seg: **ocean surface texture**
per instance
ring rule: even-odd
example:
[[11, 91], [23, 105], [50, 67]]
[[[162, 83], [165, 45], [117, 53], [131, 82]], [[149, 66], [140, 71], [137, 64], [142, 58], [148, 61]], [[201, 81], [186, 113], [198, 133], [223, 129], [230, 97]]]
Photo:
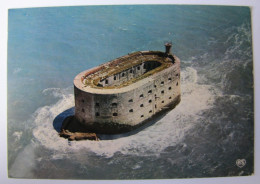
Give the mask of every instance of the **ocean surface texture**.
[[[173, 178], [213, 177], [250, 175], [254, 174], [254, 124], [253, 71], [251, 21], [250, 9], [246, 7], [150, 5], [128, 6], [95, 6], [13, 9], [9, 9], [8, 32], [8, 169], [10, 177], [21, 178], [94, 179], [150, 179]], [[74, 113], [73, 79], [80, 72], [129, 53], [142, 50], [155, 50], [164, 51], [165, 41], [172, 41], [173, 45], [172, 51], [181, 59], [181, 90], [182, 100], [178, 106], [152, 125], [134, 133], [114, 136], [101, 136], [101, 142], [85, 141], [71, 142], [59, 136], [57, 130], [64, 118]]]

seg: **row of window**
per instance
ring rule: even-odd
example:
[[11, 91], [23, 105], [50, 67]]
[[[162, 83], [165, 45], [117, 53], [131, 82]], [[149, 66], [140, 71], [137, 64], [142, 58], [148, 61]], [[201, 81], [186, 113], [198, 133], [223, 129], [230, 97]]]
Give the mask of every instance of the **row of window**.
[[[118, 113], [115, 112], [111, 115], [115, 117], [115, 116], [118, 116]], [[100, 113], [98, 112], [95, 113], [95, 116], [98, 117], [100, 116]], [[129, 110], [129, 112], [131, 111], [132, 112], [134, 111], [132, 109]], [[149, 111], [149, 113], [152, 113], [152, 110]], [[141, 117], [144, 117], [144, 115], [141, 115]], [[84, 109], [82, 109], [83, 111]], [[132, 110], [132, 111], [131, 110]]]
[[[112, 103], [111, 106], [113, 107], [117, 107], [117, 103]], [[96, 107], [100, 107], [100, 103], [96, 103], [95, 106]]]
[[[97, 111], [95, 114], [96, 117], [99, 117], [100, 115], [99, 111], [98, 113]], [[118, 113], [114, 112], [113, 114], [112, 112], [112, 116], [118, 116]], [[162, 104], [166, 102], [164, 100], [163, 99], [161, 102]], [[133, 109], [130, 109], [129, 112], [133, 112]], [[141, 103], [140, 107], [144, 107], [143, 103], [142, 105]], [[86, 112], [85, 111], [82, 107], [82, 112]], [[149, 103], [153, 102], [151, 101], [153, 100], [149, 100]], [[152, 113], [152, 110], [150, 110], [149, 113]], [[157, 106], [155, 103], [155, 108], [157, 108]], [[172, 99], [171, 95], [169, 98], [170, 99]], [[143, 117], [143, 115], [140, 116]]]
[[[95, 114], [96, 117], [99, 117], [100, 115], [99, 111], [98, 113], [97, 111]], [[115, 112], [111, 115], [114, 116], [118, 116], [118, 113]]]
[[[117, 113], [113, 113], [113, 116], [117, 116]], [[140, 107], [144, 107], [144, 105], [142, 104], [140, 104]], [[130, 109], [129, 112], [133, 112], [133, 109]], [[97, 111], [96, 116], [99, 116], [99, 112], [98, 113]], [[162, 100], [161, 102], [163, 105], [164, 101], [164, 100]], [[153, 102], [151, 101], [153, 100], [149, 100], [149, 103]], [[170, 99], [172, 99], [171, 95], [169, 98]], [[157, 108], [156, 104], [155, 107], [156, 108]], [[148, 112], [150, 113], [153, 111], [149, 112], [151, 111]]]
[[[125, 72], [120, 73], [122, 74], [118, 74], [121, 75], [123, 77], [125, 77]], [[129, 70], [130, 73], [134, 73], [134, 70], [132, 69]], [[109, 82], [107, 78], [105, 81], [105, 84], [108, 84]], [[117, 75], [114, 75], [114, 80], [117, 80]], [[137, 66], [137, 70], [140, 70], [141, 69], [140, 66]]]
[[[161, 65], [159, 64], [161, 63], [157, 63], [154, 67], [154, 64], [150, 63], [145, 63], [143, 67], [145, 69], [150, 69], [155, 68]], [[130, 68], [129, 73], [134, 73], [134, 71], [135, 70], [131, 69]], [[139, 64], [136, 68], [138, 69], [136, 70], [140, 70], [141, 68], [141, 67]], [[123, 78], [125, 76], [125, 72], [122, 72], [121, 75]], [[114, 80], [118, 79], [117, 78], [116, 74], [115, 76], [114, 74]]]
[[[143, 98], [145, 96], [142, 94], [138, 97]], [[152, 92], [152, 90], [150, 90], [149, 89], [148, 94], [151, 94]], [[133, 102], [133, 99], [129, 99], [128, 103], [129, 102]], [[168, 90], [171, 90], [172, 88], [173, 87], [169, 87]], [[164, 90], [163, 91], [162, 89], [161, 94], [164, 94]], [[155, 96], [156, 98], [156, 93]]]
[[[125, 76], [125, 72], [122, 72], [121, 75], [123, 78]], [[105, 81], [105, 84], [108, 84], [109, 82], [107, 78]], [[135, 71], [132, 69], [131, 68], [129, 72], [132, 73]], [[117, 76], [115, 74], [114, 76], [114, 80], [117, 80]], [[170, 77], [169, 76], [168, 81], [171, 81], [173, 79]], [[140, 66], [139, 67], [138, 65], [137, 70], [140, 70]], [[164, 85], [164, 81], [163, 82], [162, 80], [161, 85]], [[176, 74], [177, 78], [179, 75], [180, 74]]]
[[[111, 106], [115, 108], [117, 107], [117, 103], [112, 103]], [[96, 107], [100, 107], [100, 103], [96, 103], [95, 106]], [[133, 99], [129, 99], [129, 102], [133, 102]], [[152, 103], [152, 100], [151, 99], [147, 102]], [[162, 89], [161, 94], [164, 94], [164, 90], [163, 91]], [[170, 87], [167, 89], [171, 90], [173, 88]], [[143, 94], [141, 94], [140, 97], [143, 97]], [[140, 107], [143, 107], [143, 104], [141, 104]], [[84, 99], [82, 99], [83, 104], [84, 103]], [[156, 99], [156, 95], [155, 93], [155, 97]], [[172, 97], [168, 98], [171, 99], [171, 98]]]
[[[111, 106], [115, 108], [117, 107], [117, 103], [112, 103]], [[100, 103], [96, 103], [95, 106], [96, 107], [100, 107]], [[133, 102], [133, 99], [129, 99], [129, 102]], [[151, 99], [147, 102], [151, 103], [153, 101]], [[164, 94], [164, 90], [163, 91], [162, 89], [161, 94]], [[169, 87], [168, 89], [170, 90], [173, 88]], [[140, 97], [143, 97], [143, 94], [141, 94]], [[141, 104], [140, 107], [143, 107], [143, 104]], [[84, 100], [81, 101], [84, 103]], [[156, 95], [155, 93], [155, 97], [156, 99]]]

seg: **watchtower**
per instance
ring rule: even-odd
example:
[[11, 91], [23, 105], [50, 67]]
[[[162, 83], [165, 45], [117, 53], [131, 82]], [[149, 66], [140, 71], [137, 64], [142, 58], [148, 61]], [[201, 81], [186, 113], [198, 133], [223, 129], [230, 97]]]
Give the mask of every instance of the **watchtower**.
[[166, 42], [165, 45], [165, 54], [167, 54], [167, 55], [171, 53], [171, 51], [172, 43], [170, 42]]

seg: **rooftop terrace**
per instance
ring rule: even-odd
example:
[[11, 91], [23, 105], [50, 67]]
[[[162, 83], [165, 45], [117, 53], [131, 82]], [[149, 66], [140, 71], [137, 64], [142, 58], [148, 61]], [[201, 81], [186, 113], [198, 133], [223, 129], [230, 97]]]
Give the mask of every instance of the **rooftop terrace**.
[[163, 70], [168, 67], [174, 64], [175, 60], [174, 56], [168, 53], [157, 51], [139, 51], [126, 55], [94, 68], [87, 71], [81, 76], [81, 81], [84, 86], [88, 86], [94, 88], [111, 89], [115, 89], [124, 87], [134, 83], [156, 73]]

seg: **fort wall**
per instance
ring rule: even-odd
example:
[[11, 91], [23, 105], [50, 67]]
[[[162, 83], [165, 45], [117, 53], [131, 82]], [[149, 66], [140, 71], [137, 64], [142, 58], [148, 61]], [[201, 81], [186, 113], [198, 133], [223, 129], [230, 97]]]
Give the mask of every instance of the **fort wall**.
[[[93, 73], [89, 70], [85, 71], [78, 75], [74, 80], [75, 106], [75, 116], [79, 122], [85, 125], [96, 132], [107, 129], [109, 133], [120, 132], [120, 126], [124, 132], [124, 128], [125, 126], [127, 131], [129, 128], [137, 126], [140, 124], [166, 108], [170, 105], [179, 103], [180, 99], [180, 60], [175, 56], [171, 55], [169, 56], [174, 57], [174, 64], [161, 71], [155, 73], [145, 78], [134, 83], [120, 88], [102, 89], [95, 89], [91, 87], [82, 85], [82, 80], [81, 76], [87, 73]], [[108, 77], [100, 80], [100, 85], [105, 86], [109, 86], [117, 84], [121, 84], [143, 74], [160, 66], [156, 60], [149, 60], [149, 62], [144, 62], [140, 63]]]

